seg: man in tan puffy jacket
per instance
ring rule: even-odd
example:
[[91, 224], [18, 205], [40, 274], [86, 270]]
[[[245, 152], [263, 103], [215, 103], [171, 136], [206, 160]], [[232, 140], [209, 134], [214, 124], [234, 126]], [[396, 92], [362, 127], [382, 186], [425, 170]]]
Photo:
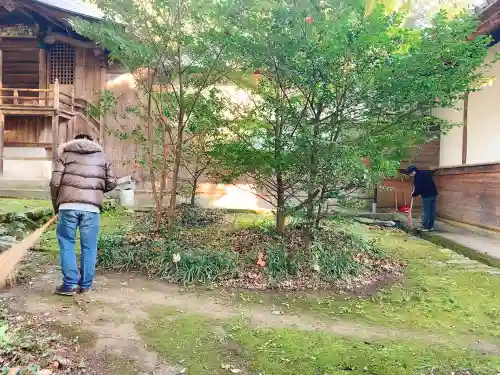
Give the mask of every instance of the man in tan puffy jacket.
[[[83, 293], [89, 291], [94, 280], [101, 206], [104, 198], [104, 193], [113, 190], [116, 186], [116, 179], [112, 173], [111, 164], [107, 162], [101, 146], [92, 140], [90, 136], [82, 134], [76, 136], [74, 140], [60, 145], [57, 150], [57, 159], [50, 183], [51, 196], [55, 212], [58, 213], [58, 222], [56, 231], [60, 249], [61, 267], [63, 275], [63, 284], [56, 289], [56, 293], [64, 295], [72, 295], [78, 292]], [[78, 268], [75, 251], [76, 231], [78, 227], [80, 231], [81, 257], [80, 270]]]

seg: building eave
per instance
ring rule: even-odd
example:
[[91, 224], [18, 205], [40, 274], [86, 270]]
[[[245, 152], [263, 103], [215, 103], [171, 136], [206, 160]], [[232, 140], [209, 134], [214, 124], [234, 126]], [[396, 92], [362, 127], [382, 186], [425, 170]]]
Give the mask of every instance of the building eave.
[[68, 13], [68, 16], [76, 16], [92, 20], [102, 20], [104, 16], [100, 9], [95, 6], [85, 3], [80, 0], [33, 0], [33, 2], [37, 3], [42, 6], [44, 6], [67, 13]]

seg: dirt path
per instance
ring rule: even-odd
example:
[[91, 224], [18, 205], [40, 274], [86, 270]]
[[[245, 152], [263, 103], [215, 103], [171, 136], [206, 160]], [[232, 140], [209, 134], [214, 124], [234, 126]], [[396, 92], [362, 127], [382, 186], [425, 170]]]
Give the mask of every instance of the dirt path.
[[[75, 327], [90, 331], [94, 335], [93, 350], [97, 358], [104, 353], [134, 361], [140, 370], [139, 374], [171, 375], [180, 373], [182, 367], [168, 364], [155, 353], [147, 348], [136, 329], [136, 322], [148, 318], [148, 309], [154, 306], [161, 306], [217, 319], [243, 317], [253, 326], [261, 328], [294, 328], [307, 331], [322, 331], [349, 338], [371, 341], [412, 338], [414, 340], [432, 344], [446, 343], [448, 338], [415, 332], [376, 327], [338, 320], [322, 319], [307, 315], [298, 315], [282, 314], [264, 306], [260, 308], [243, 306], [215, 298], [184, 292], [179, 287], [146, 280], [137, 276], [119, 275], [99, 276], [95, 288], [91, 294], [73, 299], [53, 295], [52, 291], [59, 281], [59, 273], [52, 265], [46, 272], [35, 277], [29, 285], [19, 286], [11, 290], [8, 296], [13, 298], [12, 308], [30, 312], [35, 314], [48, 316], [60, 325]], [[468, 344], [471, 348], [496, 354], [500, 354], [499, 346], [471, 338]]]

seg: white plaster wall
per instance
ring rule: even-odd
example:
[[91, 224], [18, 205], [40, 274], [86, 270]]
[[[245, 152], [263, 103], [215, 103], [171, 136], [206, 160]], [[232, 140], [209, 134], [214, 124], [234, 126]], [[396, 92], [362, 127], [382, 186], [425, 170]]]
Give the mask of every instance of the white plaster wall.
[[469, 103], [467, 149], [467, 164], [489, 163], [494, 162], [500, 162], [500, 62], [490, 63], [495, 57], [495, 53], [500, 53], [500, 42], [494, 46], [490, 48], [486, 62], [492, 66], [488, 68], [487, 75], [493, 78], [491, 86], [488, 85], [481, 90], [470, 95]]
[[462, 126], [463, 120], [463, 101], [461, 101], [456, 103], [455, 108], [437, 108], [433, 110], [433, 115], [451, 122], [458, 125], [455, 126], [446, 133], [441, 135], [440, 144], [440, 152], [439, 167], [459, 165], [462, 164], [462, 148], [463, 130]]
[[49, 180], [51, 177], [51, 173], [52, 165], [51, 161], [41, 160], [4, 160], [4, 172], [3, 176], [4, 178], [20, 180], [39, 180], [37, 179]]
[[3, 177], [5, 178], [19, 180], [48, 180], [51, 178], [52, 168], [52, 164], [51, 160], [43, 160], [49, 156], [47, 152], [44, 148], [28, 147], [5, 147], [4, 152], [4, 156], [7, 158], [11, 158], [30, 157], [35, 158], [40, 157], [40, 160], [33, 160], [5, 159], [3, 163], [4, 165], [4, 170]]
[[[500, 43], [490, 48], [485, 63], [490, 65], [486, 70], [486, 76], [492, 78], [489, 85], [487, 85], [480, 91], [472, 93], [469, 98], [467, 140], [467, 157], [466, 164], [476, 164], [500, 162], [500, 62], [492, 63], [496, 54], [500, 52]], [[440, 153], [440, 167], [462, 165], [462, 157], [463, 130], [460, 125], [452, 129], [446, 134], [441, 136]], [[463, 124], [463, 102], [458, 102], [454, 108], [440, 108], [433, 110], [433, 114], [448, 121]]]

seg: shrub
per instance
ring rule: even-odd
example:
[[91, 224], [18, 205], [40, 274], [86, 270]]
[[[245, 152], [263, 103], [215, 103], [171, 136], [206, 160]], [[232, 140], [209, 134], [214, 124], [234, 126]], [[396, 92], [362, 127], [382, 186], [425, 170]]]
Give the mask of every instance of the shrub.
[[342, 249], [355, 253], [353, 254], [361, 253], [365, 253], [378, 258], [382, 258], [386, 256], [383, 250], [379, 247], [377, 245], [375, 241], [371, 240], [351, 227], [340, 226], [329, 226], [317, 232], [316, 237], [317, 241], [333, 246], [337, 249]]
[[195, 206], [191, 206], [186, 204], [182, 204], [177, 207], [177, 215], [178, 221], [182, 227], [189, 228], [197, 228], [204, 227], [216, 224], [222, 222], [224, 217], [224, 211], [216, 209], [208, 209]]

